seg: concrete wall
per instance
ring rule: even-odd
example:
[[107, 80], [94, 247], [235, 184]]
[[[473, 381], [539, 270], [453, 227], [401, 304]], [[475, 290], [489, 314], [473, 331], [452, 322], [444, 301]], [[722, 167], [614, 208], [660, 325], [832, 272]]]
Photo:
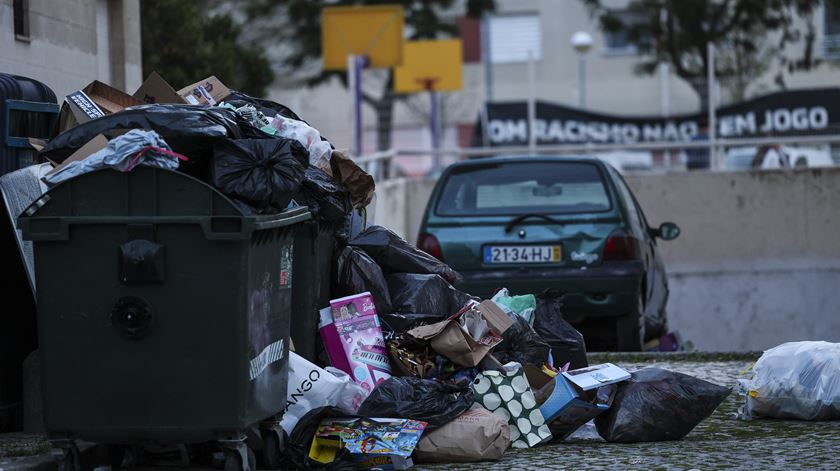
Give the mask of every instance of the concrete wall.
[[[676, 241], [659, 243], [668, 270], [671, 293], [668, 308], [671, 328], [703, 350], [761, 350], [789, 340], [817, 340], [840, 341], [840, 248], [837, 242], [840, 231], [840, 169], [809, 169], [805, 170], [722, 173], [698, 172], [663, 175], [637, 175], [626, 177], [652, 226], [670, 220], [680, 224], [683, 233]], [[394, 180], [378, 185], [375, 221], [414, 241], [433, 182]]]
[[99, 80], [132, 93], [142, 82], [142, 69], [139, 0], [29, 0], [29, 15], [30, 33], [28, 39], [15, 37], [14, 30], [12, 0], [0, 0], [0, 72], [26, 76], [41, 81], [52, 88], [60, 100], [67, 94], [83, 87], [93, 80]]

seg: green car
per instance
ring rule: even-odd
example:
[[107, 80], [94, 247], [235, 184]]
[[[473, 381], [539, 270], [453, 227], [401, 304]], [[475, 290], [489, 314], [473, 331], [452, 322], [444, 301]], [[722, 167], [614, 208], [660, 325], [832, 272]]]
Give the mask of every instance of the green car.
[[619, 173], [609, 165], [596, 159], [560, 157], [494, 157], [456, 163], [444, 171], [428, 202], [418, 239], [418, 247], [444, 261], [463, 275], [464, 279], [457, 288], [476, 296], [489, 297], [499, 288], [506, 287], [513, 294], [539, 293], [552, 288], [564, 291], [563, 316], [584, 334], [589, 350], [639, 351], [647, 339], [656, 338], [667, 332], [666, 307], [668, 292], [667, 278], [655, 239], [672, 240], [680, 234], [675, 223], [664, 223], [658, 228], [649, 227], [640, 206]]

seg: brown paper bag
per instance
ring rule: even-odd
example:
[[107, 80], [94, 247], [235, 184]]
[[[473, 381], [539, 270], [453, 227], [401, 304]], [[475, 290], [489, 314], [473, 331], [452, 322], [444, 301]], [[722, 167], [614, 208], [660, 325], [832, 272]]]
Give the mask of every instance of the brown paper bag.
[[478, 405], [473, 405], [468, 411], [440, 428], [425, 434], [415, 449], [415, 456], [419, 462], [465, 462], [500, 459], [510, 445], [510, 432], [507, 421]]
[[422, 326], [410, 330], [408, 334], [418, 339], [430, 341], [431, 346], [435, 351], [461, 366], [472, 367], [477, 366], [488, 353], [492, 347], [483, 345], [472, 339], [470, 335], [465, 332], [456, 321], [443, 321], [432, 325]]
[[368, 174], [351, 159], [339, 151], [333, 151], [331, 158], [331, 173], [334, 178], [347, 188], [350, 194], [353, 205], [357, 210], [368, 206], [372, 200], [375, 190], [375, 183], [373, 178]]

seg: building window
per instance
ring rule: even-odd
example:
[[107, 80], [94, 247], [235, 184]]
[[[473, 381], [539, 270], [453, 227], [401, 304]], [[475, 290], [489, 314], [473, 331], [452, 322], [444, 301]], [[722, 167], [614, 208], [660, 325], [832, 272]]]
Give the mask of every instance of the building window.
[[16, 39], [26, 41], [30, 38], [29, 23], [29, 0], [13, 0], [14, 32]]
[[635, 43], [630, 41], [630, 37], [628, 33], [628, 29], [645, 21], [645, 18], [637, 12], [633, 12], [628, 10], [611, 11], [611, 15], [621, 26], [613, 31], [604, 31], [604, 43], [605, 47], [604, 52], [611, 55], [633, 55], [639, 53]]
[[840, 0], [824, 0], [823, 23], [823, 29], [822, 52], [823, 57], [835, 59], [840, 58]]
[[490, 59], [492, 63], [511, 63], [528, 61], [529, 51], [535, 61], [541, 59], [542, 39], [540, 19], [537, 14], [516, 14], [514, 15], [506, 15], [490, 16], [488, 23], [490, 46]]

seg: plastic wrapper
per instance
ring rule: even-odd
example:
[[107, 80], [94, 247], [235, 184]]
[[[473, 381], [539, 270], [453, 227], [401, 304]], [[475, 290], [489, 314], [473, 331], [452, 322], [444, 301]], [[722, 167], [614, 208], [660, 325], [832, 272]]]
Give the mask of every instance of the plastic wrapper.
[[363, 250], [377, 262], [386, 274], [399, 273], [426, 274], [437, 274], [450, 283], [455, 283], [461, 279], [460, 275], [446, 264], [413, 246], [393, 232], [381, 226], [370, 226], [348, 242], [349, 244]]
[[359, 408], [368, 395], [368, 391], [364, 388], [355, 382], [351, 376], [345, 372], [333, 367], [328, 366], [324, 369], [340, 380], [345, 385], [335, 405], [341, 410], [347, 413], [356, 414]]
[[428, 313], [448, 317], [455, 314], [472, 299], [469, 295], [458, 290], [438, 275], [430, 274], [397, 273], [386, 277], [393, 308], [391, 312], [408, 313]]
[[533, 330], [550, 346], [553, 365], [557, 368], [562, 368], [566, 363], [570, 363], [570, 369], [578, 369], [588, 366], [584, 336], [570, 324], [563, 319], [561, 311], [562, 301], [562, 294], [556, 291], [549, 291], [537, 296], [537, 307], [534, 313], [534, 319]]
[[396, 313], [394, 314], [381, 314], [380, 318], [382, 329], [386, 339], [397, 337], [418, 326], [433, 324], [444, 320], [444, 316], [436, 314]]
[[286, 138], [296, 140], [306, 148], [309, 153], [309, 163], [322, 169], [329, 168], [332, 151], [332, 147], [329, 142], [321, 139], [320, 132], [302, 121], [285, 117], [279, 114], [272, 119], [270, 124], [276, 131], [276, 135]]
[[628, 381], [620, 383], [611, 407], [605, 412], [594, 419], [599, 436], [610, 442], [628, 443], [673, 440], [681, 439], [703, 420], [712, 414], [718, 406], [730, 393], [730, 389], [684, 374], [657, 368], [646, 368], [632, 373]]
[[279, 114], [285, 117], [305, 122], [291, 109], [281, 104], [268, 100], [253, 97], [238, 91], [233, 91], [226, 97], [225, 102], [230, 104], [238, 108], [248, 104], [253, 105], [258, 110], [266, 116], [274, 116]]
[[315, 218], [332, 222], [346, 223], [352, 210], [352, 204], [348, 193], [345, 188], [336, 182], [322, 170], [314, 166], [306, 167], [302, 189], [302, 199], [309, 207]]
[[509, 292], [506, 288], [502, 288], [490, 299], [507, 312], [513, 314], [520, 316], [527, 320], [532, 327], [534, 322], [533, 316], [536, 306], [536, 299], [533, 294], [510, 296]]
[[178, 168], [181, 161], [189, 160], [184, 156], [173, 152], [169, 146], [156, 132], [134, 129], [109, 141], [107, 146], [81, 160], [70, 162], [55, 172], [45, 176], [44, 180], [51, 184], [56, 184], [82, 174], [105, 168], [112, 168], [119, 171], [128, 172], [137, 165], [150, 166], [174, 170]]
[[392, 311], [392, 304], [387, 282], [379, 266], [366, 254], [361, 250], [350, 247], [344, 247], [337, 256], [334, 273], [336, 277], [332, 286], [334, 297], [342, 297], [364, 292], [370, 292], [373, 297], [377, 312], [387, 313]]
[[766, 351], [754, 365], [751, 379], [739, 381], [739, 386], [746, 394], [746, 403], [739, 412], [739, 416], [746, 419], [766, 417], [770, 418], [812, 420], [833, 420], [840, 419], [840, 343], [832, 343], [821, 341], [787, 342], [786, 343]]
[[436, 381], [409, 377], [392, 377], [380, 384], [370, 395], [361, 406], [358, 413], [363, 416], [374, 417], [393, 417], [420, 420], [428, 423], [430, 428], [443, 426], [468, 410], [473, 405], [473, 393], [468, 386], [464, 388], [451, 384], [440, 383]]
[[143, 129], [156, 131], [171, 147], [174, 151], [187, 156], [191, 162], [207, 157], [211, 154], [213, 142], [220, 139], [250, 137], [256, 129], [249, 125], [244, 133], [240, 125], [242, 121], [234, 112], [216, 107], [200, 107], [188, 105], [168, 104], [152, 104], [132, 107], [79, 125], [60, 134], [50, 141], [41, 151], [41, 155], [55, 163], [61, 163], [75, 151], [99, 134], [110, 136], [132, 129]]
[[300, 190], [306, 163], [306, 152], [300, 144], [292, 140], [280, 139], [240, 139], [238, 140], [224, 140], [217, 143], [214, 152], [212, 167], [212, 184], [226, 195], [239, 200], [257, 209], [258, 212], [279, 212], [286, 208], [294, 195]]
[[512, 326], [504, 332], [502, 342], [497, 345], [493, 350], [493, 356], [502, 363], [515, 362], [523, 365], [530, 364], [539, 366], [548, 361], [550, 347], [529, 325], [527, 321], [522, 317], [518, 316], [514, 316], [514, 321]]

